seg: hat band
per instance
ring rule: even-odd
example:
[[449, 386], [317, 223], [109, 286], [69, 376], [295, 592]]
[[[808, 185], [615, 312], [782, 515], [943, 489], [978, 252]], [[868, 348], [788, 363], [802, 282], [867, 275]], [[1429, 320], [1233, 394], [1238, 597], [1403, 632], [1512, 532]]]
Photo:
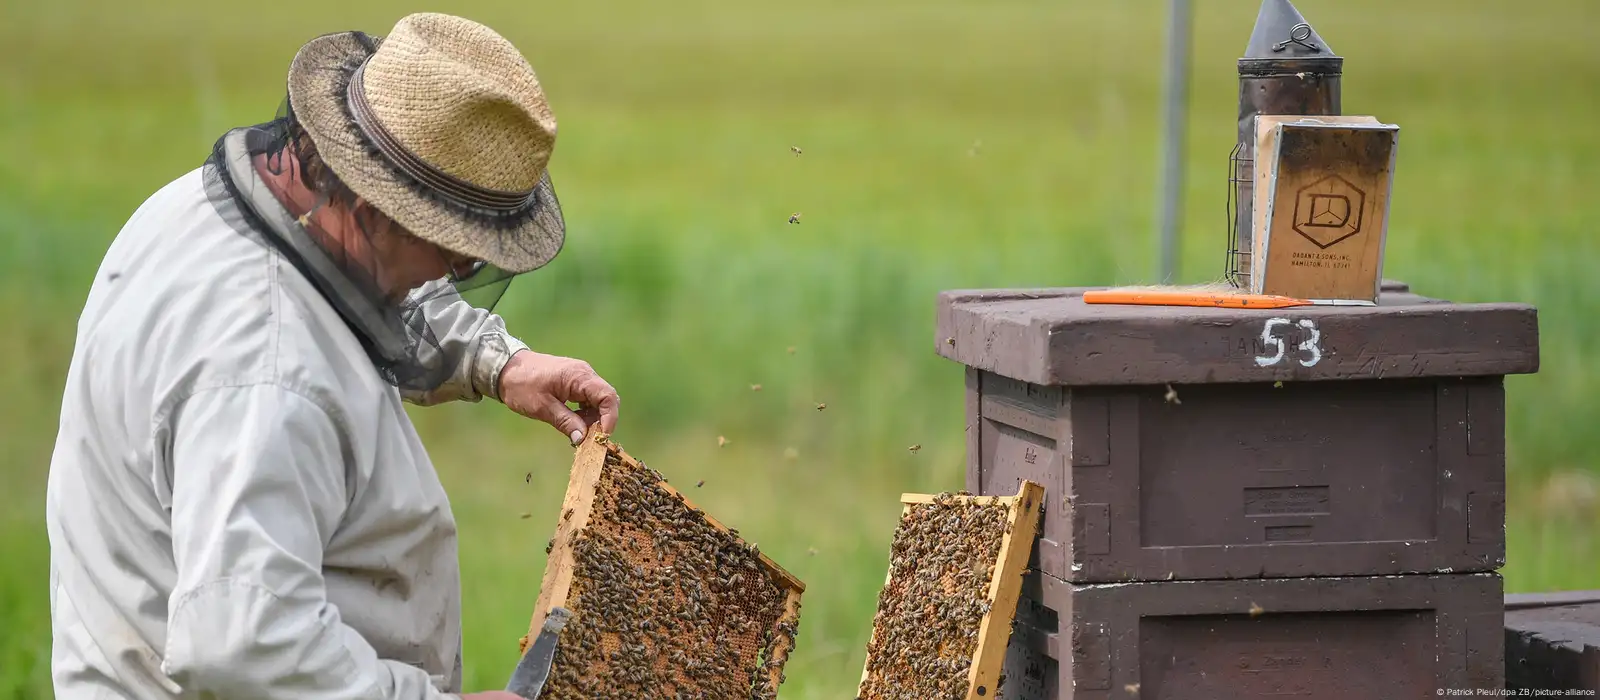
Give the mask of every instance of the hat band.
[[534, 195], [536, 188], [521, 192], [514, 192], [486, 188], [463, 180], [424, 161], [402, 145], [382, 124], [373, 111], [365, 96], [363, 77], [367, 63], [363, 62], [352, 75], [347, 92], [347, 97], [356, 125], [387, 160], [400, 170], [440, 195], [463, 205], [504, 213], [516, 211], [524, 207]]

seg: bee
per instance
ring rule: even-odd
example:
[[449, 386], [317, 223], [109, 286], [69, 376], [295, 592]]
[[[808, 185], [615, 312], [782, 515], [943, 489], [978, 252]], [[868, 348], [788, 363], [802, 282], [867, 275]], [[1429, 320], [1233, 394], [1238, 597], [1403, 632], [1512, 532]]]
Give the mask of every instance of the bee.
[[795, 211], [788, 219], [789, 224], [796, 224], [800, 223], [801, 213]]

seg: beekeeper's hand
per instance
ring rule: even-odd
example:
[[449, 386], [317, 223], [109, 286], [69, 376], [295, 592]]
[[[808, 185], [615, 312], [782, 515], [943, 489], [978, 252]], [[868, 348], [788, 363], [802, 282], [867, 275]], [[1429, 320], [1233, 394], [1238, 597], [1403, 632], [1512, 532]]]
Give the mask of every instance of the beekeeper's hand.
[[[619, 398], [615, 389], [598, 375], [587, 361], [523, 350], [516, 353], [502, 371], [498, 391], [501, 401], [519, 414], [545, 422], [553, 426], [576, 445], [592, 425], [598, 423], [602, 432], [609, 434], [614, 432], [618, 418]], [[579, 404], [579, 410], [574, 411], [567, 406], [568, 402]]]

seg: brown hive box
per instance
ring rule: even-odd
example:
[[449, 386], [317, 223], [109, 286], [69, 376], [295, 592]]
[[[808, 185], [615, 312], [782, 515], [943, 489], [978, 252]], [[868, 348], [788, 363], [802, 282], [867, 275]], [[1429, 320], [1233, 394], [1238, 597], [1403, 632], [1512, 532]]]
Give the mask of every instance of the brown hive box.
[[1351, 698], [1415, 699], [1434, 697], [1442, 688], [1479, 696], [1503, 687], [1502, 582], [1497, 573], [1474, 574], [1121, 583], [1076, 585], [1034, 572], [1026, 580], [1006, 664], [1001, 700], [1275, 700], [1286, 697], [1308, 700], [1347, 700]]
[[1038, 484], [1023, 482], [1014, 496], [979, 497], [968, 494], [904, 494], [902, 517], [892, 538], [890, 569], [878, 601], [857, 700], [975, 700], [994, 697], [1003, 684], [1000, 676], [1025, 565], [1036, 530], [1042, 489]]
[[549, 559], [523, 650], [540, 629], [550, 608], [563, 606], [574, 615], [563, 630], [542, 700], [637, 700], [693, 698], [775, 699], [798, 629], [802, 583], [670, 487], [663, 478], [596, 431], [578, 447], [556, 534], [549, 547]]
[[1514, 594], [1505, 596], [1505, 628], [1506, 688], [1531, 695], [1539, 691], [1585, 691], [1590, 698], [1600, 694], [1600, 590], [1551, 593]]
[[1537, 312], [1521, 303], [1457, 304], [1412, 294], [1392, 282], [1376, 307], [1311, 307], [1265, 310], [1084, 304], [1080, 288], [946, 292], [939, 297], [938, 352], [966, 366], [967, 490], [979, 494], [1011, 494], [1022, 479], [1045, 486], [1043, 519], [1034, 567], [1073, 582], [1492, 571], [1504, 563], [1504, 375], [1538, 370]]

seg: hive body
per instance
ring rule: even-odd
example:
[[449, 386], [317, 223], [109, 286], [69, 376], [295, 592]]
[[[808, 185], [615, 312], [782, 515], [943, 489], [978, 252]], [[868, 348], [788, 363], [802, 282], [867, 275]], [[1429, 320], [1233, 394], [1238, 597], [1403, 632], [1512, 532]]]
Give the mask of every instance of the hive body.
[[1028, 579], [1007, 664], [1006, 700], [1125, 700], [1184, 700], [1406, 698], [1432, 697], [1437, 689], [1491, 689], [1503, 687], [1500, 577], [1494, 573], [1475, 574], [1151, 582], [1073, 585], [1041, 574]]
[[[1216, 697], [1278, 697], [1272, 693], [1309, 692], [1305, 697], [1403, 697], [1347, 685], [1378, 667], [1422, 688], [1498, 688], [1503, 679], [1499, 568], [1504, 562], [1504, 375], [1538, 370], [1537, 313], [1518, 304], [1456, 304], [1411, 294], [1403, 284], [1388, 282], [1375, 307], [1307, 307], [1273, 310], [1085, 305], [1079, 288], [948, 292], [939, 297], [938, 352], [967, 366], [967, 489], [980, 494], [1008, 494], [1023, 479], [1044, 485], [1044, 514], [1007, 666], [1009, 698], [1212, 697], [1170, 694], [1175, 687], [1212, 688]], [[1273, 683], [1257, 684], [1268, 675], [1206, 672], [1204, 682], [1188, 677], [1218, 664], [1275, 664]], [[1340, 651], [1321, 656], [1304, 650], [1315, 639]]]

